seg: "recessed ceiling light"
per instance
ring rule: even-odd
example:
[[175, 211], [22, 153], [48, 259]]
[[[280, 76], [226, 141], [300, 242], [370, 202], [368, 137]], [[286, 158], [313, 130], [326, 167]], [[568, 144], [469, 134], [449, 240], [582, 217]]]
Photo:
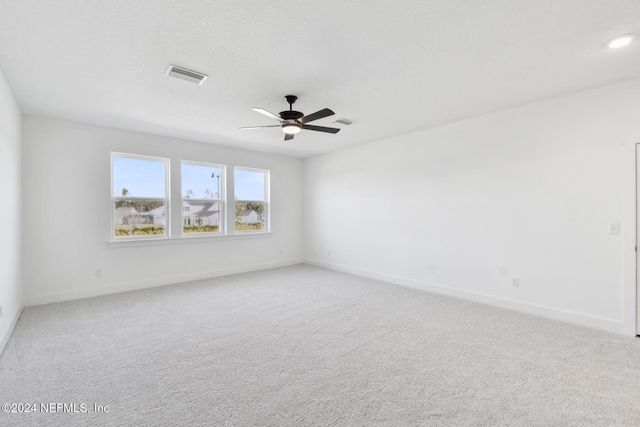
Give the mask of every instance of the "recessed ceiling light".
[[607, 42], [606, 46], [612, 49], [615, 49], [629, 45], [635, 38], [636, 36], [633, 34], [627, 34], [625, 35], [619, 36]]

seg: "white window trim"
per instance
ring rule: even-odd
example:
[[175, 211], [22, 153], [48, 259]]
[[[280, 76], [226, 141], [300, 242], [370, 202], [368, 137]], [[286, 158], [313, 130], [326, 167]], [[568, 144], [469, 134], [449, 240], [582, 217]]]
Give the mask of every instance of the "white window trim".
[[[194, 201], [219, 202], [219, 231], [216, 233], [184, 233], [183, 215], [181, 215], [180, 237], [186, 239], [209, 237], [217, 237], [227, 235], [226, 194], [226, 165], [222, 164], [211, 163], [185, 160], [181, 160], [180, 169], [180, 179], [182, 184], [182, 164], [200, 166], [220, 168], [219, 198], [215, 199], [190, 198], [186, 198], [181, 195], [181, 206], [185, 200], [190, 201]], [[181, 184], [180, 193], [182, 193], [182, 185]]]
[[148, 246], [163, 245], [204, 243], [237, 240], [248, 240], [256, 238], [268, 238], [272, 237], [272, 232], [253, 232], [255, 233], [230, 234], [224, 235], [214, 234], [181, 238], [163, 239], [145, 239], [109, 241], [107, 241], [107, 247], [111, 249], [120, 248], [131, 247]]
[[[146, 240], [144, 241], [155, 240], [166, 240], [171, 238], [171, 221], [170, 176], [170, 159], [161, 157], [118, 152], [111, 152], [110, 172], [111, 180], [110, 190], [111, 194], [110, 237], [110, 242], [128, 242]], [[134, 196], [130, 197], [115, 196], [113, 185], [113, 161], [115, 157], [146, 160], [159, 161], [163, 162], [165, 167], [165, 198], [141, 197]], [[138, 236], [116, 237], [115, 232], [115, 204], [116, 200], [145, 200], [164, 201], [164, 208], [165, 224], [164, 226], [165, 234], [158, 236]]]
[[[234, 166], [234, 203], [233, 210], [234, 214], [233, 223], [233, 232], [237, 235], [252, 235], [269, 233], [271, 232], [270, 219], [271, 218], [270, 211], [270, 169], [264, 169], [240, 166]], [[235, 171], [237, 170], [264, 173], [264, 193], [265, 199], [264, 201], [256, 200], [235, 199], [235, 189], [236, 185], [235, 180]], [[236, 220], [235, 215], [235, 202], [248, 203], [261, 203], [265, 204], [264, 211], [266, 215], [265, 226], [265, 230], [253, 230], [239, 231], [235, 229]]]

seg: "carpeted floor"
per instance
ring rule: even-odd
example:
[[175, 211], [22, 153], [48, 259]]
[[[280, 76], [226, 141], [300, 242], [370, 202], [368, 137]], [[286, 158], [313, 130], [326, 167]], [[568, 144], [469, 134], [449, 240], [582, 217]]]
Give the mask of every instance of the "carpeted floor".
[[[37, 413], [0, 413], [1, 426], [201, 426], [631, 426], [640, 425], [640, 340], [596, 331], [305, 265], [296, 266], [77, 301], [26, 308], [0, 361], [0, 403], [37, 404]], [[94, 413], [94, 404], [108, 407], [108, 412]], [[41, 403], [59, 412], [42, 413]]]

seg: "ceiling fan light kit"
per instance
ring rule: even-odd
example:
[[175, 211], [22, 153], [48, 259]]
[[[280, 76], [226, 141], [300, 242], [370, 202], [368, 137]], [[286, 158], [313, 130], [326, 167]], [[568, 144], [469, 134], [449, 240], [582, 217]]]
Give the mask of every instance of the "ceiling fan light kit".
[[253, 110], [266, 116], [279, 121], [280, 125], [242, 127], [239, 130], [245, 130], [261, 128], [280, 127], [285, 134], [285, 141], [293, 139], [294, 135], [300, 132], [302, 129], [335, 134], [341, 129], [320, 126], [308, 125], [307, 123], [336, 114], [333, 111], [327, 108], [305, 116], [303, 113], [292, 109], [293, 103], [297, 101], [297, 96], [288, 94], [285, 98], [290, 107], [288, 111], [282, 111], [278, 115], [254, 106]]
[[624, 34], [626, 35], [619, 36], [612, 39], [607, 42], [607, 46], [611, 49], [617, 49], [628, 45], [637, 37], [633, 34]]
[[302, 128], [302, 127], [299, 123], [295, 123], [290, 122], [282, 124], [282, 129], [285, 134], [296, 134], [300, 132]]

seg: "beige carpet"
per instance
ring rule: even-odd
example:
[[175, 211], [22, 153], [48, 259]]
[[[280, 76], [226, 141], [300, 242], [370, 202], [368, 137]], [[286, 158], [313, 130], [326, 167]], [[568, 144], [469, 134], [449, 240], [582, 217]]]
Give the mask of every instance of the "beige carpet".
[[[26, 309], [0, 361], [0, 403], [36, 403], [37, 413], [0, 413], [1, 426], [198, 426], [606, 426], [640, 426], [640, 341], [318, 268], [303, 265]], [[60, 411], [75, 409], [79, 412], [42, 413], [41, 402]], [[110, 407], [108, 413], [93, 413], [94, 404]]]

